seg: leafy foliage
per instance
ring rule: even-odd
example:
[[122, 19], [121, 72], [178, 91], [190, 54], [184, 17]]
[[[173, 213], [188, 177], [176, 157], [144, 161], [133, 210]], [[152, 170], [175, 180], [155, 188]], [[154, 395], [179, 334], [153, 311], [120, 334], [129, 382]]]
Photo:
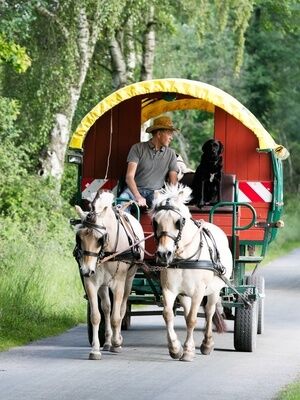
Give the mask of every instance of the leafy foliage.
[[299, 77], [299, 70], [293, 66], [298, 65], [300, 61], [299, 35], [300, 17], [300, 10], [296, 6], [294, 1], [286, 1], [278, 3], [268, 1], [259, 3], [253, 15], [250, 28], [247, 32], [245, 66], [242, 77], [241, 91], [245, 100], [245, 104], [267, 128], [278, 141], [291, 150], [291, 157], [285, 170], [287, 189], [299, 191], [299, 159], [297, 151], [298, 147], [298, 121], [300, 94]]
[[8, 98], [0, 97], [0, 129], [1, 141], [4, 141], [10, 139], [14, 136], [14, 124], [19, 114], [19, 105], [17, 101], [16, 100], [12, 100]]
[[0, 63], [5, 62], [12, 65], [13, 68], [18, 72], [25, 72], [30, 65], [31, 65], [31, 61], [29, 57], [26, 53], [26, 49], [15, 43], [7, 41], [4, 36], [0, 34]]

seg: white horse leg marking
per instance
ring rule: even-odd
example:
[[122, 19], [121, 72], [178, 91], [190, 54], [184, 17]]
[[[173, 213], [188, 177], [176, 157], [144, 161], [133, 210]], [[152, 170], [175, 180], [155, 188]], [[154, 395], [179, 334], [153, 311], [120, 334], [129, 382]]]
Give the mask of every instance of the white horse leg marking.
[[103, 286], [101, 287], [100, 287], [98, 292], [101, 300], [101, 307], [104, 315], [105, 321], [105, 342], [103, 346], [103, 351], [109, 351], [111, 347], [112, 343], [111, 344], [112, 332], [110, 317], [111, 309], [111, 304], [109, 294], [109, 290], [107, 286]]
[[92, 281], [88, 277], [84, 282], [90, 305], [91, 315], [90, 313], [90, 318], [93, 329], [92, 349], [89, 355], [89, 360], [101, 360], [100, 344], [98, 334], [101, 317], [98, 307], [98, 300], [97, 289]]
[[182, 355], [183, 350], [180, 342], [174, 329], [174, 317], [173, 308], [176, 295], [167, 289], [163, 289], [163, 300], [164, 302], [163, 317], [165, 321], [167, 329], [167, 335], [169, 352], [170, 356], [174, 359], [179, 359]]

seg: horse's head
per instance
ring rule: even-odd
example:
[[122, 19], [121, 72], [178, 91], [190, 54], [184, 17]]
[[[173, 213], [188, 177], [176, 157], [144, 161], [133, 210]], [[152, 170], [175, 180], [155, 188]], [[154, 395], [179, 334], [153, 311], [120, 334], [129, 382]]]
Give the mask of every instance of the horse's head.
[[168, 265], [173, 261], [176, 250], [181, 239], [182, 232], [185, 224], [186, 219], [190, 217], [190, 214], [188, 208], [184, 203], [190, 200], [191, 189], [182, 185], [166, 185], [166, 188], [156, 192], [154, 197], [152, 218], [154, 233], [158, 243], [156, 252], [157, 260], [160, 264]]
[[86, 277], [90, 277], [95, 273], [97, 262], [100, 258], [107, 240], [107, 224], [105, 221], [105, 216], [108, 208], [111, 208], [114, 196], [109, 192], [99, 192], [91, 204], [91, 211], [87, 212], [83, 211], [80, 206], [74, 206], [81, 219], [81, 224], [77, 225], [76, 240], [76, 257], [79, 264], [82, 275]]

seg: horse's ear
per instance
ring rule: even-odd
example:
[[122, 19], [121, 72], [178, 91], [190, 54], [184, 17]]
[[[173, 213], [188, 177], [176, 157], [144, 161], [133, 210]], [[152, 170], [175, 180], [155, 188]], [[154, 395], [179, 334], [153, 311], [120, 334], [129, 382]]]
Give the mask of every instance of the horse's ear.
[[98, 189], [91, 203], [91, 209], [94, 209], [95, 208], [95, 204], [96, 202], [99, 198], [103, 192], [104, 191], [100, 188], [101, 189]]
[[164, 189], [159, 189], [161, 190], [155, 190], [154, 192], [152, 206], [152, 210], [154, 210], [156, 206], [160, 203]]
[[154, 192], [153, 199], [156, 200], [159, 198], [160, 192], [159, 190], [155, 190]]
[[86, 212], [84, 212], [80, 206], [76, 205], [75, 204], [75, 209], [78, 215], [79, 215], [82, 220], [85, 218], [86, 214]]
[[179, 185], [178, 192], [178, 198], [181, 202], [186, 203], [190, 201], [191, 199], [192, 189], [188, 186]]

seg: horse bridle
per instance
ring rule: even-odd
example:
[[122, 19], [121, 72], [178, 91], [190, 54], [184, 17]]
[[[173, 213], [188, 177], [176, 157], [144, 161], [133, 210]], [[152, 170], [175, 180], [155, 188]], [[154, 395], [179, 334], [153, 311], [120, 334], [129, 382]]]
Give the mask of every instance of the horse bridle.
[[[116, 238], [113, 250], [109, 253], [103, 251], [104, 248], [108, 241], [108, 235], [106, 227], [86, 220], [95, 216], [95, 211], [90, 211], [86, 217], [83, 221], [79, 220], [82, 226], [96, 231], [102, 235], [98, 241], [101, 240], [100, 249], [98, 253], [86, 250], [82, 250], [81, 244], [81, 240], [77, 232], [76, 237], [76, 245], [74, 250], [73, 255], [78, 263], [84, 255], [96, 257], [98, 262], [106, 257], [112, 255], [116, 252], [118, 244], [120, 226], [123, 226], [124, 230], [127, 235], [129, 245], [129, 249], [123, 251], [115, 257], [115, 260], [131, 261], [140, 259], [140, 248], [138, 244], [139, 240], [131, 226], [131, 225], [125, 213], [121, 219], [119, 209], [114, 209], [115, 215], [117, 222], [117, 231]], [[129, 224], [135, 241], [132, 240], [124, 223], [124, 221]]]
[[184, 217], [181, 215], [180, 211], [177, 207], [170, 205], [170, 199], [167, 199], [166, 204], [164, 205], [156, 206], [154, 210], [156, 213], [163, 210], [168, 211], [172, 211], [178, 214], [180, 218], [178, 228], [176, 225], [176, 229], [178, 229], [178, 233], [177, 236], [174, 235], [166, 231], [161, 231], [158, 235], [157, 232], [157, 224], [155, 220], [153, 218], [153, 226], [154, 236], [156, 240], [157, 241], [158, 241], [164, 236], [170, 237], [174, 242], [176, 247], [178, 247], [178, 243], [181, 239], [182, 231], [186, 221]]
[[90, 212], [87, 216], [83, 221], [80, 220], [81, 225], [85, 228], [89, 229], [94, 230], [102, 235], [98, 241], [101, 240], [100, 244], [100, 248], [99, 252], [92, 252], [87, 250], [83, 250], [81, 246], [81, 240], [77, 232], [76, 237], [76, 245], [74, 250], [73, 253], [74, 256], [77, 261], [81, 260], [84, 255], [88, 256], [95, 257], [100, 260], [104, 255], [103, 254], [103, 247], [104, 247], [106, 243], [108, 238], [108, 234], [106, 228], [107, 227], [88, 221], [87, 218], [92, 215], [93, 212]]

